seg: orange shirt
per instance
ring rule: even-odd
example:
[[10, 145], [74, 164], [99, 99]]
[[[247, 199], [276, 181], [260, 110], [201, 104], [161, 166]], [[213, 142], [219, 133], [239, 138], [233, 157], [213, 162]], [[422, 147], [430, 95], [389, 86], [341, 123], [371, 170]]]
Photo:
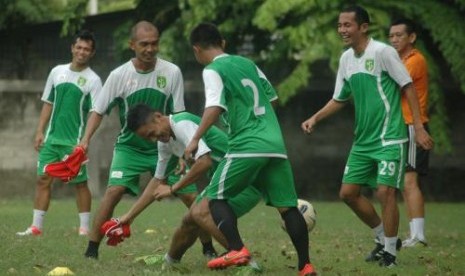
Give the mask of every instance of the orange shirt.
[[[427, 66], [426, 61], [423, 55], [418, 51], [418, 50], [414, 49], [402, 60], [407, 69], [412, 79], [414, 87], [416, 91], [419, 102], [421, 123], [425, 123], [428, 122], [428, 81]], [[413, 124], [413, 118], [412, 113], [408, 104], [407, 97], [403, 93], [401, 103], [402, 101], [402, 110], [404, 118], [406, 124]]]

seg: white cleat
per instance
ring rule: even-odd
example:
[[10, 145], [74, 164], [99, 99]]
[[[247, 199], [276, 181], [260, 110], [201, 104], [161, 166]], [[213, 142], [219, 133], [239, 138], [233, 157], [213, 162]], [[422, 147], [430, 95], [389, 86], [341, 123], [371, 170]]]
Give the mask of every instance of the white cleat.
[[42, 233], [42, 231], [38, 228], [35, 226], [30, 226], [30, 227], [25, 230], [26, 231], [21, 232], [17, 232], [16, 235], [19, 236], [40, 236]]
[[426, 247], [427, 245], [427, 244], [426, 240], [421, 240], [417, 238], [411, 238], [404, 240], [402, 243], [402, 247]]

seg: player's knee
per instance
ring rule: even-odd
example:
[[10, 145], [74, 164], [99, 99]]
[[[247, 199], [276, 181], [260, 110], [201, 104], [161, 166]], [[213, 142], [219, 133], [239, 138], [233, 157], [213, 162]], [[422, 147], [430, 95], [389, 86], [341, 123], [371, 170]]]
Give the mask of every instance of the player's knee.
[[50, 176], [46, 175], [42, 175], [38, 177], [37, 182], [37, 186], [40, 188], [50, 188], [52, 180], [53, 180]]
[[192, 208], [190, 213], [192, 217], [193, 220], [200, 224], [205, 222], [211, 216], [210, 211], [208, 207], [208, 205], [205, 205], [195, 204]]
[[377, 198], [382, 202], [384, 202], [388, 200], [395, 200], [396, 196], [396, 191], [398, 191], [394, 188], [382, 185], [380, 185], [377, 190], [376, 193]]
[[104, 202], [108, 203], [112, 205], [116, 205], [121, 199], [125, 192], [125, 187], [123, 186], [112, 186], [108, 188], [107, 189], [103, 197], [102, 202]]
[[189, 213], [183, 217], [181, 224], [181, 229], [183, 229], [185, 231], [197, 231], [199, 227], [198, 226], [193, 216], [192, 217], [192, 213]]
[[339, 198], [345, 202], [348, 203], [354, 201], [356, 197], [354, 194], [346, 190], [342, 189], [341, 189], [339, 193]]

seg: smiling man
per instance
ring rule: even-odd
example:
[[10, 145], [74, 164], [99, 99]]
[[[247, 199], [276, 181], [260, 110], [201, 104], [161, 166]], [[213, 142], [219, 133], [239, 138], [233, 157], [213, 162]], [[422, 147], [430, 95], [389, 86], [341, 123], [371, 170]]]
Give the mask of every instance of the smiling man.
[[[134, 53], [134, 57], [112, 71], [106, 81], [100, 94], [97, 98], [88, 121], [87, 127], [80, 144], [86, 150], [92, 136], [99, 126], [105, 114], [109, 113], [112, 107], [118, 106], [121, 128], [114, 147], [113, 157], [109, 174], [108, 186], [95, 215], [92, 229], [89, 235], [89, 244], [84, 256], [97, 259], [99, 246], [103, 236], [100, 232], [100, 228], [103, 223], [110, 219], [115, 208], [125, 193], [136, 196], [140, 193], [139, 180], [140, 175], [146, 172], [154, 174], [158, 155], [156, 143], [142, 139], [126, 127], [126, 119], [129, 108], [140, 103], [144, 103], [166, 114], [170, 114], [184, 111], [184, 91], [182, 74], [178, 66], [158, 57], [160, 35], [156, 26], [146, 21], [140, 21], [133, 26], [130, 33], [129, 46]], [[186, 206], [190, 206], [197, 195], [196, 186], [190, 186], [179, 192], [179, 197]], [[213, 250], [211, 243], [211, 238], [205, 237], [204, 241], [209, 250]], [[177, 159], [175, 158], [171, 162], [177, 165]]]
[[[433, 147], [433, 142], [421, 123], [418, 100], [409, 75], [394, 48], [369, 37], [368, 30], [370, 20], [367, 11], [358, 5], [344, 9], [339, 15], [338, 30], [343, 42], [349, 48], [341, 55], [333, 97], [326, 105], [301, 125], [303, 131], [307, 134], [311, 133], [318, 122], [338, 111], [352, 98], [355, 110], [355, 132], [354, 141], [346, 164], [340, 190], [340, 197], [366, 225], [373, 229], [377, 247], [367, 256], [366, 261], [378, 261], [380, 265], [388, 267], [396, 266], [396, 249], [399, 245], [398, 237], [399, 213], [396, 200], [396, 192], [402, 189], [405, 166], [406, 143], [408, 140], [401, 110], [401, 94], [405, 94], [413, 116], [413, 123], [415, 127], [417, 144], [426, 149]], [[373, 205], [361, 192], [363, 186], [373, 187], [382, 207], [382, 217], [378, 215]]]
[[[81, 137], [85, 126], [87, 116], [96, 97], [102, 86], [100, 78], [89, 66], [90, 60], [95, 55], [96, 42], [93, 33], [87, 30], [82, 30], [75, 35], [71, 47], [72, 61], [67, 64], [58, 65], [52, 69], [48, 77], [42, 98], [43, 106], [40, 116], [34, 142], [34, 147], [39, 153], [37, 172], [38, 176], [34, 204], [32, 225], [23, 232], [17, 232], [18, 236], [26, 236], [30, 235], [37, 236], [42, 234], [43, 220], [50, 203], [53, 178], [45, 173], [44, 169], [47, 164], [63, 160], [67, 155], [71, 154]], [[87, 235], [89, 228], [89, 224], [91, 204], [91, 195], [87, 183], [87, 172], [85, 164], [80, 170], [77, 177], [68, 183], [76, 189], [76, 199], [80, 220], [79, 235]]]

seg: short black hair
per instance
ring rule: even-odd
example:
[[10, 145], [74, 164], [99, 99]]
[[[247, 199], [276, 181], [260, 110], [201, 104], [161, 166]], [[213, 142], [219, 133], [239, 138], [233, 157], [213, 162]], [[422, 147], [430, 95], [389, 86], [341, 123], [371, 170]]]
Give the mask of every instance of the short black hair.
[[79, 31], [73, 36], [73, 46], [77, 41], [78, 39], [92, 42], [92, 49], [95, 50], [96, 48], [96, 41], [94, 33], [92, 31], [85, 29], [83, 29]]
[[406, 31], [408, 35], [413, 34], [411, 33], [416, 33], [416, 27], [415, 23], [411, 20], [406, 18], [400, 18], [393, 20], [390, 26], [390, 27], [398, 25], [405, 25], [406, 27]]
[[148, 122], [155, 110], [150, 107], [150, 106], [146, 104], [140, 103], [130, 108], [127, 115], [127, 128], [132, 131], [135, 132], [142, 126], [146, 124]]
[[190, 42], [192, 46], [196, 45], [203, 48], [218, 47], [222, 47], [223, 38], [216, 25], [209, 23], [201, 23], [195, 27], [191, 32], [190, 37]]
[[368, 12], [362, 7], [358, 5], [354, 5], [345, 8], [340, 12], [343, 13], [349, 13], [354, 12], [355, 14], [355, 19], [359, 26], [365, 23], [369, 24], [370, 22], [370, 18]]

